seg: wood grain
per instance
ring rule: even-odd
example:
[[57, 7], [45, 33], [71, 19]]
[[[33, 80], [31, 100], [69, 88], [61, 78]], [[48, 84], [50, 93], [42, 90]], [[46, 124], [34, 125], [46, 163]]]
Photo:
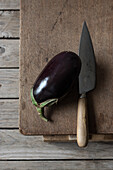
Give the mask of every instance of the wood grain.
[[7, 170], [5, 169], [12, 170], [28, 170], [26, 169], [32, 170], [36, 170], [36, 169], [40, 170], [44, 169], [42, 170], [71, 170], [69, 169], [74, 170], [81, 170], [85, 169], [92, 170], [98, 169], [99, 170], [106, 170], [110, 169], [112, 170], [113, 168], [113, 161], [111, 160], [112, 161], [107, 160], [101, 161], [93, 160], [95, 161], [87, 161], [81, 160], [83, 161], [76, 160], [74, 161], [6, 161], [8, 162], [4, 161], [0, 161], [0, 164], [1, 170]]
[[15, 99], [1, 99], [0, 102], [0, 128], [17, 128], [18, 126], [18, 115], [19, 117], [18, 112], [19, 101]]
[[19, 67], [19, 40], [0, 40], [0, 67]]
[[20, 9], [20, 0], [0, 0], [0, 9], [4, 9], [2, 10], [6, 9], [4, 10], [8, 9], [6, 10], [13, 9], [15, 10], [16, 8], [16, 10], [19, 9]]
[[17, 69], [0, 69], [0, 98], [15, 98], [19, 97], [19, 70]]
[[[46, 143], [42, 142], [42, 136], [36, 137], [38, 136], [33, 136], [29, 137], [23, 136], [16, 130], [0, 130], [0, 168], [2, 170], [11, 169], [9, 170], [15, 169], [13, 170], [19, 169], [17, 170], [24, 169], [49, 169], [47, 170], [54, 169], [81, 169], [113, 169], [113, 156], [112, 151], [113, 143], [109, 142], [101, 143], [90, 143], [87, 148], [83, 149], [79, 149], [76, 144], [62, 143]], [[18, 100], [16, 101], [13, 99], [3, 100], [5, 99], [0, 99], [0, 127], [6, 128], [11, 127], [18, 127], [18, 112], [16, 112], [18, 105]], [[6, 67], [15, 67], [18, 62], [17, 60], [18, 56], [16, 51], [17, 47], [17, 43], [14, 44], [9, 42], [0, 40], [1, 45], [6, 45], [5, 55], [1, 54], [1, 48], [0, 51], [0, 63], [2, 68], [2, 63]], [[15, 3], [19, 3], [19, 0], [0, 0], [0, 9], [4, 9], [8, 8], [13, 9], [17, 9]], [[3, 77], [2, 78], [2, 82], [5, 77], [8, 87], [9, 87], [10, 76], [10, 74], [4, 74], [4, 78]], [[49, 159], [47, 158], [53, 159], [55, 158], [60, 160], [58, 161], [38, 161], [42, 159]], [[93, 160], [88, 161], [82, 160], [78, 161], [78, 159], [93, 159], [103, 158], [99, 161], [95, 160], [91, 161]], [[12, 91], [12, 86], [9, 88], [3, 88], [8, 95], [11, 87]], [[11, 74], [15, 74], [19, 70], [13, 69]], [[61, 161], [60, 159], [64, 159], [69, 157], [70, 161]], [[21, 160], [15, 161], [11, 161], [12, 157], [15, 160], [19, 158]], [[10, 30], [11, 34], [14, 30], [12, 25], [12, 30]], [[56, 20], [61, 22], [60, 17]], [[55, 25], [53, 28], [56, 29], [57, 21]], [[112, 159], [112, 160], [101, 160], [105, 158], [106, 159]], [[19, 26], [19, 20], [17, 17], [17, 22]], [[75, 161], [72, 161], [71, 158], [75, 158]], [[19, 29], [18, 29], [16, 37], [18, 35]], [[12, 38], [15, 38], [15, 36], [12, 35]], [[37, 161], [30, 161], [36, 159]], [[103, 0], [103, 4], [106, 2]], [[105, 18], [102, 16], [103, 20]], [[7, 68], [5, 72], [7, 73]], [[13, 86], [16, 88], [18, 86]], [[23, 159], [26, 161], [21, 161]], [[1, 160], [6, 160], [2, 162]], [[15, 76], [12, 77], [15, 79]], [[49, 154], [49, 157], [46, 156]], [[71, 10], [73, 10], [73, 6]], [[5, 36], [6, 38], [9, 36]], [[14, 56], [15, 58], [11, 57]], [[13, 52], [12, 49], [10, 49], [13, 48]], [[92, 7], [93, 9], [93, 4]], [[1, 71], [0, 74], [1, 76]]]
[[87, 101], [86, 97], [82, 97], [84, 98], [79, 98], [78, 102], [77, 117], [77, 142], [79, 146], [79, 147], [83, 147], [87, 146], [88, 142], [88, 116], [87, 105]]
[[[48, 142], [75, 142], [77, 139], [77, 135], [44, 135], [43, 137], [43, 141]], [[109, 141], [113, 142], [113, 134], [108, 134], [110, 135], [106, 134], [105, 135], [103, 134], [90, 134], [89, 137], [89, 141], [92, 142], [103, 142], [101, 141], [107, 142], [111, 142]]]
[[13, 38], [11, 37], [16, 38], [20, 37], [19, 36], [19, 24], [20, 26], [19, 21], [19, 11], [0, 11], [0, 38]]
[[92, 39], [94, 47], [97, 64], [97, 82], [96, 89], [88, 94], [88, 102], [89, 124], [89, 133], [113, 133], [113, 109], [112, 105], [113, 97], [112, 93], [113, 91], [113, 50], [112, 46], [113, 42], [113, 0], [105, 1], [107, 0], [96, 0], [92, 1], [86, 0], [85, 1], [79, 0], [72, 0], [68, 1], [62, 0], [52, 0], [54, 1], [48, 0], [49, 1], [43, 0], [35, 0], [27, 2], [26, 0], [21, 0], [21, 41], [20, 70], [20, 126], [22, 133], [27, 134], [76, 134], [76, 117], [77, 103], [78, 97], [76, 92], [74, 91], [61, 102], [56, 106], [50, 107], [52, 108], [46, 110], [45, 112], [52, 121], [47, 123], [42, 121], [38, 116], [37, 112], [34, 106], [32, 105], [30, 97], [30, 90], [37, 77], [43, 68], [52, 57], [56, 54], [62, 51], [66, 50], [70, 50], [78, 53], [80, 37], [81, 35], [83, 21], [86, 20]]
[[82, 149], [78, 147], [76, 143], [46, 143], [42, 141], [42, 136], [25, 136], [20, 134], [18, 130], [0, 130], [0, 160], [4, 160], [7, 159], [9, 160], [14, 159], [14, 160], [18, 159], [22, 160], [23, 159], [29, 160], [36, 159], [112, 159], [113, 157], [113, 153], [111, 148], [113, 147], [113, 142], [107, 142], [89, 143], [87, 147]]

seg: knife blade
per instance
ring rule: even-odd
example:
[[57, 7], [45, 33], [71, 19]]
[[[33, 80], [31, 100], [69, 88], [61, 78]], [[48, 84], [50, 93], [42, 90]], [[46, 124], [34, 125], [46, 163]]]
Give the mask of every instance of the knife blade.
[[79, 91], [80, 97], [78, 103], [77, 120], [77, 140], [78, 146], [83, 147], [87, 146], [88, 140], [88, 119], [87, 106], [86, 93], [94, 89], [95, 88], [96, 76], [96, 63], [94, 51], [92, 42], [88, 28], [86, 22], [84, 22], [81, 36], [79, 50], [79, 56], [81, 60], [82, 64], [81, 71], [79, 77]]

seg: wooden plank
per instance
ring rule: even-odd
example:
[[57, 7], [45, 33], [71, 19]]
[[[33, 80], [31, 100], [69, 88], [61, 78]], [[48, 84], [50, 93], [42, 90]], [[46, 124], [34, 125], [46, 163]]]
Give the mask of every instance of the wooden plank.
[[28, 170], [26, 169], [32, 170], [36, 170], [36, 169], [40, 170], [44, 169], [43, 170], [74, 170], [82, 169], [82, 170], [86, 169], [91, 170], [89, 169], [94, 170], [96, 169], [101, 170], [106, 169], [106, 170], [110, 169], [112, 170], [113, 168], [113, 161], [111, 160], [112, 161], [107, 160], [101, 161], [93, 160], [95, 161], [87, 161], [81, 160], [83, 161], [79, 161], [75, 160], [77, 161], [0, 161], [0, 164], [1, 170], [11, 169], [12, 170]]
[[[46, 142], [67, 142], [65, 141], [69, 142], [70, 140], [70, 142], [74, 141], [74, 143], [77, 139], [76, 135], [49, 135], [51, 136], [46, 135], [44, 137], [43, 135], [43, 140]], [[106, 134], [108, 135], [100, 134], [90, 134], [89, 137], [89, 141], [97, 142], [100, 141], [98, 142], [103, 141], [105, 142], [106, 141], [112, 141], [113, 143], [113, 134], [108, 134], [110, 135]]]
[[76, 143], [44, 143], [42, 140], [42, 136], [25, 136], [21, 134], [20, 134], [18, 130], [0, 130], [0, 160], [8, 159], [9, 160], [14, 159], [14, 160], [18, 159], [22, 160], [23, 159], [29, 160], [36, 159], [113, 159], [113, 153], [111, 148], [113, 148], [113, 142], [101, 142], [97, 143], [95, 142], [89, 143], [87, 147], [85, 148], [79, 148]]
[[[46, 1], [46, 0], [31, 1], [21, 0], [21, 32], [20, 73], [20, 126], [24, 134], [41, 134], [45, 135], [66, 134], [76, 134], [76, 119], [77, 101], [78, 97], [75, 90], [63, 100], [58, 102], [57, 106], [55, 105], [48, 109], [46, 109], [45, 114], [53, 121], [46, 122], [42, 121], [39, 117], [37, 113], [36, 108], [32, 105], [29, 93], [31, 88], [37, 77], [41, 71], [50, 59], [56, 54], [62, 51], [67, 50], [78, 52], [81, 33], [82, 29], [83, 21], [86, 20], [92, 39], [94, 45], [95, 53], [97, 64], [97, 78], [96, 89], [88, 94], [89, 130], [92, 134], [96, 133], [98, 134], [103, 133], [109, 134], [113, 133], [113, 108], [112, 104], [113, 98], [112, 91], [113, 93], [113, 84], [112, 86], [113, 78], [113, 51], [112, 47], [113, 33], [113, 12], [112, 8], [113, 4], [113, 0], [106, 1], [106, 0], [93, 1], [85, 0], [69, 0], [71, 1], [63, 0], [54, 0], [50, 0]], [[26, 102], [26, 98], [28, 99]]]
[[20, 9], [20, 0], [0, 0], [0, 10], [3, 9], [9, 9], [7, 10], [12, 9]]
[[16, 97], [16, 99], [19, 95], [19, 91], [18, 93], [19, 89], [19, 82], [18, 84], [19, 76], [19, 70], [17, 69], [1, 69], [0, 72], [0, 98], [11, 98]]
[[0, 128], [17, 128], [18, 126], [18, 104], [19, 106], [18, 100], [12, 99], [13, 100], [9, 100], [5, 99], [6, 100], [1, 99], [0, 102]]
[[19, 24], [20, 26], [19, 21], [19, 11], [0, 11], [0, 38], [12, 38], [19, 37]]
[[0, 40], [0, 67], [19, 67], [19, 40]]

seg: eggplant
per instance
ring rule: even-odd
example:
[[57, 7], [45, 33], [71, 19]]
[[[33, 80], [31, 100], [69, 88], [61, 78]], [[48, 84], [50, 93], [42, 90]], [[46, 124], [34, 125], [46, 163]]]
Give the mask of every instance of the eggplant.
[[33, 104], [35, 105], [40, 116], [43, 120], [48, 121], [48, 120], [44, 115], [44, 107], [46, 106], [50, 106], [58, 102], [58, 100], [68, 93], [73, 83], [78, 77], [80, 72], [81, 66], [81, 61], [78, 55], [73, 52], [69, 51], [65, 51], [58, 54], [51, 59], [42, 71], [36, 80], [32, 88], [31, 89], [31, 99]]

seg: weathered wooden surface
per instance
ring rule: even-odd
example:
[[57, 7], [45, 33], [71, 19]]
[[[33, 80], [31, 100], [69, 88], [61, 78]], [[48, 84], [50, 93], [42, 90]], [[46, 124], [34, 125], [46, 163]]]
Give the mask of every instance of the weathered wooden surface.
[[19, 95], [19, 91], [18, 93], [19, 89], [19, 70], [17, 69], [0, 69], [0, 98], [17, 98]]
[[11, 37], [15, 38], [19, 37], [19, 24], [20, 26], [19, 21], [19, 11], [0, 11], [0, 38], [4, 37], [5, 38], [13, 38]]
[[[113, 154], [112, 150], [113, 142], [110, 143], [106, 142], [93, 143], [89, 143], [87, 147], [82, 149], [78, 147], [76, 143], [46, 143], [42, 141], [42, 136], [25, 136], [20, 134], [18, 130], [0, 130], [0, 158], [1, 160], [6, 159], [22, 159], [20, 160], [24, 159], [28, 160], [31, 159], [111, 159], [113, 158]], [[110, 146], [111, 144], [111, 148]]]
[[0, 40], [0, 67], [19, 67], [19, 40]]
[[26, 0], [21, 0], [21, 28], [20, 73], [20, 126], [22, 133], [27, 134], [76, 134], [76, 121], [77, 99], [77, 93], [73, 91], [72, 95], [67, 96], [63, 101], [58, 103], [57, 107], [54, 106], [46, 110], [46, 114], [50, 116], [47, 116], [54, 121], [47, 123], [41, 120], [37, 114], [36, 108], [32, 105], [30, 97], [30, 90], [35, 80], [44, 66], [46, 65], [47, 57], [49, 61], [55, 54], [64, 50], [69, 50], [77, 52], [79, 48], [79, 44], [83, 21], [86, 20], [92, 39], [94, 45], [95, 53], [97, 64], [97, 84], [96, 89], [88, 94], [88, 102], [89, 124], [89, 133], [113, 133], [113, 108], [112, 104], [113, 98], [112, 91], [113, 93], [113, 84], [112, 86], [113, 78], [113, 50], [112, 46], [113, 38], [113, 12], [112, 8], [113, 4], [113, 0], [106, 1], [104, 0], [97, 1], [81, 0], [72, 0], [68, 1], [62, 0], [54, 1], [48, 0], [49, 1], [43, 0], [35, 0], [27, 2]]
[[10, 10], [15, 9], [13, 10], [17, 9], [15, 10], [20, 9], [20, 0], [0, 0], [0, 11], [1, 9], [5, 10], [3, 9], [7, 10], [5, 9], [9, 10], [10, 8]]
[[[43, 135], [43, 141], [48, 142], [70, 142], [68, 141], [72, 142], [75, 142], [77, 139], [77, 135]], [[104, 142], [102, 141], [107, 142], [108, 142], [112, 141], [113, 143], [113, 134], [104, 134], [106, 135], [102, 134], [89, 134], [89, 140], [88, 138], [89, 142]]]
[[1, 99], [0, 102], [0, 128], [17, 128], [18, 126], [18, 117], [19, 117], [18, 113], [18, 109], [19, 103], [18, 99], [11, 99], [13, 100], [9, 99]]
[[[82, 149], [82, 150], [78, 148], [76, 144], [72, 143], [51, 143], [46, 143], [42, 142], [42, 136], [36, 137], [38, 136], [24, 136], [20, 134], [18, 130], [9, 130], [6, 128], [13, 128], [18, 127], [18, 100], [12, 99], [0, 99], [0, 127], [5, 129], [0, 130], [0, 170], [4, 170], [9, 169], [9, 170], [16, 169], [32, 169], [30, 170], [37, 169], [49, 169], [47, 170], [54, 169], [84, 169], [82, 170], [89, 169], [113, 169], [113, 152], [112, 154], [113, 143], [109, 142], [101, 143], [90, 143], [87, 148]], [[18, 67], [18, 57], [17, 53], [14, 49], [18, 49], [16, 41], [11, 40], [0, 40], [0, 48], [2, 44], [7, 47], [4, 54], [1, 55], [1, 48], [0, 51], [0, 67], [11, 67]], [[12, 74], [16, 75], [19, 69], [11, 69], [11, 73], [7, 75], [7, 69], [5, 69], [0, 71], [0, 77], [2, 73], [3, 74], [0, 82], [4, 80], [7, 84], [8, 88], [4, 88], [5, 92], [7, 98], [11, 96], [11, 92], [9, 96], [10, 89], [12, 85], [9, 87], [9, 82], [11, 82], [11, 78], [11, 74]], [[8, 8], [13, 9], [12, 5], [19, 2], [19, 0], [0, 0], [0, 9], [4, 9]], [[88, 159], [86, 158], [93, 159], [93, 158], [97, 159], [101, 159], [97, 161], [92, 160], [88, 161], [81, 160], [82, 159]], [[55, 158], [60, 160], [57, 161], [48, 161], [48, 158]], [[70, 161], [61, 161], [60, 159], [64, 159], [68, 157]], [[7, 19], [3, 19], [0, 15], [0, 21], [8, 21]], [[14, 91], [11, 90], [13, 99], [15, 95]], [[17, 17], [16, 21], [19, 26], [19, 17]], [[19, 35], [19, 29], [17, 29], [17, 35]], [[75, 161], [71, 161], [71, 158], [75, 158]], [[10, 31], [13, 32], [13, 25]], [[15, 38], [14, 33], [11, 38]], [[15, 161], [10, 161], [14, 157]], [[36, 157], [37, 161], [30, 161], [35, 159]], [[16, 89], [17, 87], [13, 83], [13, 85]], [[112, 160], [101, 160], [104, 159], [110, 159]], [[1, 98], [4, 98], [4, 96], [1, 95]], [[49, 157], [46, 156], [49, 152]], [[26, 160], [28, 161], [22, 161], [22, 159]], [[106, 1], [103, 0], [104, 4]], [[15, 76], [12, 78], [15, 79]], [[11, 2], [10, 4], [9, 6], [9, 2]], [[1, 26], [0, 29], [1, 32]], [[9, 42], [12, 41], [12, 43]], [[17, 160], [18, 157], [18, 161], [15, 160]]]
[[1, 170], [7, 170], [5, 169], [12, 170], [21, 170], [19, 169], [24, 170], [28, 169], [31, 170], [36, 170], [36, 169], [40, 170], [44, 169], [42, 170], [89, 170], [89, 169], [93, 170], [97, 169], [98, 170], [106, 170], [110, 169], [112, 170], [113, 168], [113, 162], [111, 161], [96, 161], [98, 160], [90, 161], [79, 161], [75, 160], [77, 161], [28, 161], [30, 162], [26, 161], [12, 161], [14, 162], [9, 161], [5, 162], [7, 161], [0, 161], [0, 164]]

